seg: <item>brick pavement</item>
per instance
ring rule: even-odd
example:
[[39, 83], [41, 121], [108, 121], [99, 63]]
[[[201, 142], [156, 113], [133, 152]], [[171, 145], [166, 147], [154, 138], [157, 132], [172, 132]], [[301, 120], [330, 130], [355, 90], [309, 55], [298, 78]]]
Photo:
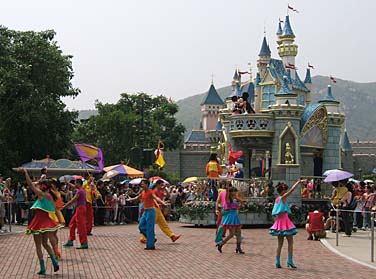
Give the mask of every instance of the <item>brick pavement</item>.
[[182, 238], [174, 244], [156, 227], [158, 240], [156, 244], [157, 250], [153, 251], [143, 251], [144, 246], [140, 243], [136, 224], [120, 226], [95, 227], [93, 231], [94, 235], [89, 237], [89, 250], [77, 250], [73, 248], [63, 248], [62, 244], [68, 239], [68, 229], [59, 230], [60, 246], [63, 258], [60, 262], [60, 269], [57, 273], [53, 273], [50, 259], [47, 260], [47, 276], [41, 276], [35, 275], [39, 268], [32, 237], [21, 234], [0, 235], [0, 278], [7, 278], [140, 278], [182, 278], [294, 278], [348, 278], [352, 275], [362, 278], [374, 276], [374, 270], [351, 262], [327, 250], [319, 241], [306, 241], [306, 235], [302, 229], [295, 238], [294, 260], [299, 269], [295, 270], [286, 269], [287, 247], [287, 241], [282, 252], [282, 261], [283, 269], [275, 269], [274, 262], [274, 256], [276, 245], [276, 238], [269, 235], [267, 229], [246, 229], [242, 231], [245, 238], [243, 243], [244, 255], [235, 254], [235, 239], [224, 246], [222, 255], [217, 251], [213, 242], [215, 228], [200, 228], [174, 223], [169, 223], [175, 233], [183, 234]]

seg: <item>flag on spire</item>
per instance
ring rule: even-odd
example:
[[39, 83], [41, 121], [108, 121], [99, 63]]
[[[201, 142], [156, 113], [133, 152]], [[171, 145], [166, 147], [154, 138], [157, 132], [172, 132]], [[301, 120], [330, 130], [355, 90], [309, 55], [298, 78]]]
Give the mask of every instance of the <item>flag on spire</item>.
[[163, 142], [161, 141], [158, 142], [158, 146], [157, 148], [154, 152], [154, 153], [156, 157], [155, 164], [159, 166], [159, 168], [163, 168], [165, 164], [165, 161], [163, 157], [163, 150], [162, 152], [163, 146]]
[[104, 167], [104, 162], [103, 153], [101, 149], [101, 148], [89, 144], [81, 143], [78, 143], [74, 144], [76, 150], [82, 162], [86, 162], [90, 160], [94, 160], [96, 161], [98, 165], [98, 169], [102, 171]]
[[246, 71], [239, 71], [237, 72], [241, 75], [246, 74], [250, 74], [250, 72]]
[[288, 63], [285, 65], [285, 68], [290, 69], [297, 69], [297, 68], [294, 64]]
[[308, 68], [310, 68], [314, 69], [314, 66], [312, 65], [308, 62]]
[[279, 23], [284, 23], [284, 21], [279, 18]]
[[330, 80], [334, 83], [336, 83], [337, 82], [335, 78], [331, 76], [330, 75]]
[[288, 4], [288, 9], [289, 9], [297, 13], [299, 13], [299, 11], [293, 7], [289, 5]]

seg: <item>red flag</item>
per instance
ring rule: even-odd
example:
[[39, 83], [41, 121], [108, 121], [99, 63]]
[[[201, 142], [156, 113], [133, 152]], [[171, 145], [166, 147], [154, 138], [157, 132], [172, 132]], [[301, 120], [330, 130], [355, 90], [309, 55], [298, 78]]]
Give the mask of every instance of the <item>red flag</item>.
[[337, 82], [335, 78], [331, 76], [330, 75], [330, 80], [334, 83], [336, 83]]
[[241, 72], [243, 71], [239, 71], [237, 72], [241, 75], [246, 74], [251, 74], [247, 71], [245, 71]]
[[290, 69], [297, 69], [294, 64], [288, 63], [285, 65], [285, 68]]
[[314, 66], [312, 65], [308, 62], [308, 67], [314, 69]]
[[279, 18], [279, 23], [283, 23], [284, 21]]
[[289, 5], [288, 4], [288, 9], [289, 9], [297, 13], [299, 13], [299, 11], [291, 6]]

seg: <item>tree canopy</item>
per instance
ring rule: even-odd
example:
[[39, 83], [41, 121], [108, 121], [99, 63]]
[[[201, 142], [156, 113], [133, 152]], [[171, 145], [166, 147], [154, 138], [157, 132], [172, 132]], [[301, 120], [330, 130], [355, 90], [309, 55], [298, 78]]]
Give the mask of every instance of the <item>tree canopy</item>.
[[0, 168], [5, 169], [16, 166], [33, 158], [42, 158], [47, 154], [53, 154], [57, 158], [64, 155], [65, 149], [71, 145], [70, 139], [78, 113], [68, 111], [60, 97], [76, 97], [80, 91], [72, 86], [71, 81], [73, 77], [72, 56], [64, 55], [54, 39], [55, 32], [51, 30], [40, 32], [29, 31], [25, 32], [15, 31], [0, 26], [0, 141], [1, 145], [0, 154]]
[[[119, 101], [115, 104], [104, 104], [100, 102], [96, 102], [96, 108], [99, 114], [82, 121], [78, 126], [74, 135], [74, 141], [89, 143], [101, 147], [103, 151], [106, 165], [119, 163], [122, 159], [131, 160], [133, 150], [138, 147], [150, 148], [156, 149], [159, 139], [164, 143], [164, 149], [175, 149], [181, 144], [183, 132], [186, 130], [182, 124], [177, 124], [176, 120], [174, 116], [178, 110], [178, 106], [174, 103], [170, 102], [163, 96], [159, 96], [153, 97], [145, 93], [130, 94], [122, 93]], [[135, 162], [129, 162], [133, 165], [136, 166]]]

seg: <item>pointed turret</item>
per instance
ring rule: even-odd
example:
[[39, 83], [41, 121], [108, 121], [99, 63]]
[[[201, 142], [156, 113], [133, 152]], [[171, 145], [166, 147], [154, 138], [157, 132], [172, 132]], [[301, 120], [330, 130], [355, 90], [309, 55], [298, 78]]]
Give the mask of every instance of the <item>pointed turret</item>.
[[306, 74], [304, 82], [306, 84], [312, 84], [311, 75], [310, 69], [308, 68], [307, 67]]
[[235, 90], [235, 86], [236, 84], [241, 82], [241, 75], [239, 73], [237, 68], [236, 67], [235, 71], [231, 85], [231, 89], [233, 93]]
[[346, 128], [344, 131], [344, 133], [342, 139], [341, 147], [344, 152], [353, 151], [352, 146], [349, 139]]
[[270, 56], [271, 54], [271, 52], [268, 43], [267, 45], [266, 37], [264, 36], [262, 44], [260, 51], [259, 56]]
[[[282, 32], [282, 33], [278, 38], [277, 43], [278, 45], [277, 50], [278, 48], [278, 53], [282, 60], [284, 66], [289, 65], [295, 65], [295, 58], [297, 54], [298, 50], [298, 46], [294, 43], [294, 40], [295, 36], [292, 30], [289, 18], [287, 14]], [[291, 74], [292, 79], [295, 79], [295, 69], [292, 69]]]
[[202, 102], [201, 103], [201, 109], [202, 121], [201, 123], [203, 131], [214, 130], [217, 123], [217, 119], [219, 112], [219, 110], [223, 108], [224, 103], [222, 99], [220, 97], [216, 89], [215, 88], [213, 83], [211, 83], [210, 87], [207, 93], [204, 97]]
[[339, 104], [340, 102], [336, 100], [332, 94], [332, 90], [331, 85], [328, 85], [327, 95], [322, 99], [318, 102], [321, 103], [332, 103]]
[[282, 29], [281, 22], [279, 19], [278, 28], [276, 34], [277, 36], [281, 36], [283, 32]]
[[289, 17], [290, 16], [286, 15], [285, 22], [282, 34], [283, 37], [288, 37], [286, 36], [290, 37], [295, 38], [295, 36], [291, 27]]

